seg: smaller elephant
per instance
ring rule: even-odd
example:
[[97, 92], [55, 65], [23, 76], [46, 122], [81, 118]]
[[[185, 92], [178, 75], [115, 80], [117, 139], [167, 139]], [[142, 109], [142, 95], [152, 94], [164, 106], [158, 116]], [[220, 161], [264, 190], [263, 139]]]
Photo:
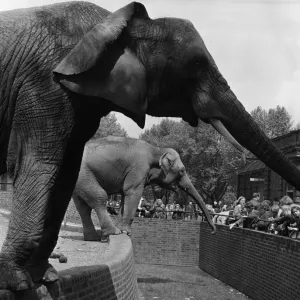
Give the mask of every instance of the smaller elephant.
[[[173, 148], [159, 148], [139, 139], [110, 136], [109, 137], [98, 139], [97, 143], [91, 151], [89, 147], [85, 148], [79, 176], [72, 196], [77, 209], [80, 215], [83, 225], [84, 240], [90, 241], [99, 240], [106, 241], [109, 235], [118, 234], [124, 231], [131, 235], [131, 230], [130, 226], [137, 207], [145, 186], [152, 184], [157, 184], [164, 188], [171, 189], [177, 187], [183, 190], [195, 200], [202, 210], [209, 224], [215, 233], [215, 227], [203, 200], [192, 184], [188, 176], [178, 153]], [[108, 196], [117, 193], [122, 193], [122, 205], [118, 217], [117, 226], [115, 226], [108, 213], [106, 207]], [[101, 238], [97, 233], [91, 219], [91, 212], [92, 208], [96, 211], [100, 224], [102, 232]]]

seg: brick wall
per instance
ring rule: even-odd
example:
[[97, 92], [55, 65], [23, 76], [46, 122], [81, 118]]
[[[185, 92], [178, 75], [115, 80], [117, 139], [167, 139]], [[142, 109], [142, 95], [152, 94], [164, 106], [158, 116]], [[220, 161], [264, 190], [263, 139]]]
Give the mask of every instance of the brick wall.
[[200, 227], [199, 222], [195, 221], [150, 219], [146, 218], [135, 218], [132, 227], [132, 238], [135, 263], [163, 264], [167, 265], [190, 266], [198, 266], [199, 250], [199, 239]]
[[300, 300], [300, 273], [299, 269], [300, 253], [300, 242], [292, 239], [246, 229], [234, 228], [230, 231], [227, 226], [217, 225], [217, 233], [212, 237], [208, 224], [203, 222], [200, 227], [200, 236], [199, 267], [206, 272], [242, 292], [251, 298], [257, 300], [279, 300], [283, 299], [296, 300]]
[[[178, 220], [168, 220], [141, 218], [134, 218], [134, 221], [132, 225], [132, 239], [134, 255], [134, 259], [136, 263], [163, 264], [167, 265], [190, 266], [198, 266], [199, 252], [199, 240], [200, 226], [198, 221], [194, 220], [190, 221]], [[67, 222], [69, 222], [81, 224], [81, 220], [73, 202], [71, 200], [67, 214]], [[92, 218], [95, 226], [99, 226], [99, 222], [96, 214], [92, 211]], [[82, 232], [81, 228], [78, 228], [78, 231]]]

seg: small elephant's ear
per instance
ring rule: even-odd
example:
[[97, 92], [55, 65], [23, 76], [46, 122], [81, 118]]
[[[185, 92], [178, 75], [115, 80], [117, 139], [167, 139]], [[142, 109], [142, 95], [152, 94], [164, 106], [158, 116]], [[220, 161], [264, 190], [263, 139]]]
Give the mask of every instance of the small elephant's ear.
[[170, 170], [171, 166], [171, 161], [168, 156], [168, 152], [166, 152], [160, 157], [159, 161], [159, 165], [164, 172], [165, 174], [165, 176], [167, 176]]
[[[127, 112], [132, 113], [143, 119], [147, 109], [146, 96], [147, 89], [145, 69], [135, 54], [128, 49], [128, 40], [130, 43], [130, 37], [126, 36], [126, 30], [128, 23], [134, 19], [149, 19], [146, 9], [141, 3], [133, 2], [128, 5], [109, 15], [87, 33], [81, 40], [58, 65], [54, 71], [55, 79], [72, 92], [84, 95], [102, 98], [110, 101], [122, 108], [122, 112]], [[145, 124], [137, 124], [142, 127]]]

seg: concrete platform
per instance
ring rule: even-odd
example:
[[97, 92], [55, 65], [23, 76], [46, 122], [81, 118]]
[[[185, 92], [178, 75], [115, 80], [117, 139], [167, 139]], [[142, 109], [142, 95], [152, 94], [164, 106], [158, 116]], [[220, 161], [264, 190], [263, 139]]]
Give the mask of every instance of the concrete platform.
[[[118, 299], [122, 300], [135, 299], [139, 299], [138, 293], [136, 276], [134, 267], [132, 245], [130, 238], [124, 234], [111, 237], [109, 243], [91, 242], [87, 242], [83, 240], [82, 230], [81, 226], [69, 224], [66, 228], [62, 228], [59, 235], [59, 239], [54, 252], [59, 253], [63, 253], [68, 259], [67, 263], [59, 263], [58, 259], [50, 259], [49, 261], [59, 273], [60, 280], [54, 284], [37, 286], [35, 290], [13, 293], [6, 290], [0, 290], [0, 300], [25, 299], [35, 300], [36, 299], [58, 299], [62, 300], [73, 299], [106, 299], [113, 300]], [[2, 246], [8, 226], [10, 212], [2, 209], [0, 211], [0, 247]]]

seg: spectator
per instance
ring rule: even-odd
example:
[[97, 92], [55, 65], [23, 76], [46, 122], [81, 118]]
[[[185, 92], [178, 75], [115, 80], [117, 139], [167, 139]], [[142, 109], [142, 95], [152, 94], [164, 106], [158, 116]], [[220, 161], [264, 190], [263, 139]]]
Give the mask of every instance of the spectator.
[[237, 201], [236, 203], [236, 207], [235, 205], [233, 215], [236, 219], [239, 219], [243, 214], [245, 204], [246, 200], [244, 196], [240, 196]]
[[[259, 210], [259, 219], [257, 223], [256, 224], [255, 229], [259, 230], [260, 231], [266, 231], [270, 223], [270, 220], [273, 218], [269, 203], [271, 203], [267, 200], [264, 200], [261, 204]], [[269, 222], [265, 222], [268, 220], [269, 220]]]
[[245, 203], [247, 204], [251, 206], [252, 206], [252, 208], [249, 214], [248, 215], [249, 217], [254, 218], [258, 218], [259, 216], [259, 212], [255, 206], [254, 206], [252, 202], [248, 201], [250, 202]]
[[163, 203], [161, 199], [157, 199], [154, 204], [152, 208], [151, 209], [152, 215], [153, 213], [153, 218], [159, 218], [159, 215], [160, 217], [161, 213], [163, 213], [165, 209], [162, 206]]
[[210, 204], [206, 204], [207, 210], [208, 208], [209, 213], [214, 214], [215, 212], [215, 211], [212, 205]]
[[279, 208], [277, 217], [279, 217], [285, 213], [282, 213], [283, 207], [289, 206], [293, 204], [293, 200], [288, 196], [286, 196], [288, 195], [284, 196], [280, 199], [279, 204]]
[[298, 230], [300, 230], [300, 207], [296, 206], [294, 206], [293, 208], [292, 206], [291, 212], [292, 220], [291, 225], [295, 227], [297, 227]]
[[222, 207], [221, 211], [224, 212], [222, 211], [227, 211], [228, 209], [227, 203], [226, 205], [225, 203]]
[[115, 211], [116, 202], [115, 200], [111, 200], [108, 202], [107, 209], [108, 213], [111, 215], [116, 215], [119, 213]]
[[216, 200], [213, 202], [213, 207], [214, 209], [219, 208], [218, 203]]
[[143, 216], [142, 215], [142, 213], [144, 206], [145, 202], [145, 198], [143, 197], [142, 196], [139, 202], [139, 204], [137, 210], [139, 213], [139, 217]]
[[151, 213], [151, 204], [146, 198], [143, 203], [141, 205], [141, 211], [140, 216], [143, 217], [147, 218], [151, 218], [152, 214]]
[[220, 211], [222, 211], [223, 205], [223, 203], [221, 199], [218, 203], [218, 204]]
[[174, 208], [173, 204], [168, 204], [166, 207], [166, 211], [167, 219], [170, 219], [168, 220], [172, 219], [173, 212]]
[[243, 228], [246, 228], [253, 229], [253, 224], [258, 216], [258, 211], [254, 209], [254, 206], [252, 202], [249, 201], [245, 203], [245, 216], [247, 216], [248, 217], [244, 219], [243, 224]]
[[253, 198], [249, 201], [253, 204], [254, 208], [258, 208], [260, 204], [260, 193], [255, 192], [254, 194], [253, 192]]
[[287, 215], [291, 215], [291, 207], [292, 209], [291, 205], [282, 205], [280, 208], [279, 212], [278, 213], [278, 217], [279, 217]]
[[230, 230], [231, 229], [235, 226], [239, 226], [242, 224], [243, 220], [243, 215], [244, 217], [246, 213], [244, 209], [245, 204], [246, 200], [244, 196], [241, 196], [237, 199], [236, 204], [236, 205], [233, 212], [233, 216], [236, 221], [229, 225]]
[[294, 203], [293, 200], [288, 196], [286, 195], [284, 196], [280, 199], [279, 204], [280, 207], [284, 205], [290, 205]]
[[165, 205], [163, 202], [161, 205], [161, 210], [162, 211], [158, 212], [158, 218], [161, 219], [166, 219], [166, 210]]
[[173, 211], [172, 219], [177, 220], [182, 219], [182, 210], [179, 204], [175, 204], [174, 213]]
[[200, 214], [200, 209], [198, 205], [196, 203], [195, 208], [195, 216], [196, 220], [200, 221], [204, 220], [203, 219]]
[[194, 212], [193, 204], [194, 203], [190, 202], [189, 203], [186, 207], [185, 220], [191, 220], [192, 218], [192, 216]]
[[120, 207], [120, 202], [118, 199], [115, 204], [115, 207], [114, 207], [117, 214], [118, 214]]
[[277, 230], [279, 235], [288, 236], [288, 226], [290, 226], [290, 224], [295, 223], [292, 218], [291, 213], [291, 207], [288, 205], [283, 205], [281, 208], [282, 210], [279, 217], [278, 217], [274, 219], [272, 218], [271, 220], [275, 222], [277, 226], [276, 225], [276, 230]]
[[278, 216], [278, 212], [280, 207], [279, 206], [279, 201], [276, 197], [273, 201], [273, 205], [271, 207], [272, 217], [274, 218]]

